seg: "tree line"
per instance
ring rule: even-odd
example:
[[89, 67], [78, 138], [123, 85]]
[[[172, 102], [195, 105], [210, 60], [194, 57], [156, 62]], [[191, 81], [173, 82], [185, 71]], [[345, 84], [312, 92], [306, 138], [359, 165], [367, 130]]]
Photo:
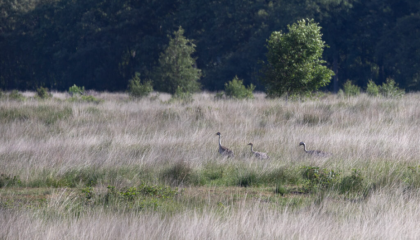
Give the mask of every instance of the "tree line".
[[223, 89], [226, 83], [237, 77], [247, 85], [254, 84], [257, 90], [266, 90], [267, 84], [264, 80], [264, 68], [268, 62], [268, 40], [274, 31], [288, 32], [288, 26], [302, 19], [312, 19], [321, 26], [322, 40], [328, 46], [322, 54], [323, 65], [335, 73], [330, 84], [323, 86], [325, 90], [337, 92], [348, 80], [366, 90], [369, 81], [379, 85], [392, 78], [400, 87], [410, 91], [420, 90], [420, 41], [420, 3], [416, 0], [287, 0], [235, 0], [229, 1], [207, 0], [144, 0], [140, 1], [120, 0], [0, 0], [0, 88], [5, 89], [31, 90], [40, 87], [59, 90], [65, 90], [74, 85], [96, 90], [121, 91], [127, 89], [130, 80], [137, 76], [145, 82], [153, 81], [155, 90], [172, 91], [177, 87], [166, 84], [162, 67], [162, 56], [168, 48], [171, 39], [175, 39], [174, 33], [182, 27], [187, 47], [192, 45], [193, 68], [188, 70], [200, 77], [199, 85], [189, 86], [213, 91]]

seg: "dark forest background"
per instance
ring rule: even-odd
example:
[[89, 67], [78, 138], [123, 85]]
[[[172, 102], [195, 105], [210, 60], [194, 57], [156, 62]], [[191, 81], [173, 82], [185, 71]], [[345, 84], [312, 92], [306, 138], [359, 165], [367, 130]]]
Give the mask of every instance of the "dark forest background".
[[200, 80], [203, 89], [213, 91], [223, 89], [225, 83], [237, 76], [247, 85], [251, 83], [257, 86], [257, 90], [265, 90], [259, 82], [259, 71], [267, 53], [266, 42], [272, 32], [281, 30], [285, 32], [288, 26], [303, 18], [313, 18], [322, 27], [323, 39], [329, 47], [324, 50], [324, 57], [328, 67], [336, 73], [326, 90], [336, 91], [348, 80], [365, 89], [370, 79], [379, 85], [392, 77], [401, 87], [409, 91], [420, 91], [420, 1], [416, 0], [244, 0], [61, 0], [0, 0], [0, 88], [5, 89], [33, 90], [40, 86], [58, 90], [66, 90], [74, 84], [95, 90], [120, 91], [127, 89], [128, 81], [138, 71], [142, 80], [152, 80], [158, 63], [159, 55], [168, 45], [170, 35], [182, 26], [186, 38], [193, 40], [196, 45], [196, 51], [193, 56], [203, 75]]

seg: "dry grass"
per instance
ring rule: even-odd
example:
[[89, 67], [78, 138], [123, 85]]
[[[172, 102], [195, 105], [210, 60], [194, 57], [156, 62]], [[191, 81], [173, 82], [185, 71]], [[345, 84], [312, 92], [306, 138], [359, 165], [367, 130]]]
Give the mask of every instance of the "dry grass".
[[[409, 94], [399, 99], [371, 98], [365, 95], [353, 98], [340, 98], [330, 95], [320, 99], [301, 101], [266, 100], [263, 94], [256, 94], [256, 99], [248, 101], [223, 100], [215, 101], [211, 93], [195, 94], [193, 103], [167, 102], [171, 96], [163, 94], [137, 101], [130, 100], [125, 93], [95, 93], [95, 97], [104, 101], [98, 104], [65, 101], [70, 97], [62, 93], [54, 93], [54, 99], [40, 101], [29, 98], [25, 101], [0, 100], [0, 173], [18, 177], [26, 184], [60, 176], [75, 169], [113, 175], [108, 182], [99, 182], [96, 186], [99, 190], [108, 184], [119, 186], [130, 186], [146, 180], [159, 183], [157, 175], [176, 163], [183, 163], [192, 171], [203, 169], [210, 163], [222, 166], [240, 166], [262, 174], [278, 168], [297, 169], [301, 166], [311, 166], [339, 170], [344, 174], [355, 168], [362, 171], [366, 184], [371, 184], [377, 189], [365, 198], [336, 196], [333, 192], [326, 195], [295, 196], [291, 194], [278, 197], [261, 188], [257, 194], [220, 190], [221, 194], [199, 194], [200, 204], [184, 204], [185, 201], [193, 201], [194, 190], [206, 192], [205, 188], [188, 187], [185, 196], [176, 200], [187, 206], [166, 214], [162, 211], [112, 211], [102, 208], [90, 208], [79, 204], [77, 191], [70, 189], [41, 189], [37, 199], [45, 199], [39, 204], [29, 205], [17, 195], [20, 190], [8, 187], [7, 193], [0, 190], [0, 238], [11, 239], [250, 239], [419, 239], [420, 209], [418, 185], [407, 186], [406, 168], [419, 166], [420, 122], [420, 94]], [[334, 155], [329, 158], [308, 157], [298, 145], [303, 140], [308, 148], [326, 151]], [[234, 150], [236, 156], [233, 160], [218, 156], [218, 131], [222, 132], [222, 144]], [[255, 149], [270, 154], [270, 159], [262, 161], [251, 157], [248, 142], [253, 142]], [[297, 198], [306, 203], [295, 207]], [[24, 204], [7, 203], [14, 200]], [[33, 93], [23, 93], [28, 98]], [[124, 177], [120, 171], [128, 172]]]
[[398, 191], [393, 193], [385, 192], [378, 192], [366, 202], [341, 204], [327, 199], [320, 205], [313, 205], [298, 211], [292, 211], [288, 209], [277, 211], [266, 207], [261, 203], [257, 203], [253, 206], [241, 206], [233, 210], [223, 207], [211, 208], [200, 211], [193, 210], [171, 215], [164, 215], [152, 212], [138, 213], [111, 213], [104, 211], [93, 211], [77, 217], [59, 217], [63, 210], [60, 206], [53, 206], [57, 212], [57, 216], [49, 218], [41, 217], [44, 213], [13, 212], [0, 209], [1, 236], [6, 239], [152, 239], [418, 239], [420, 235], [418, 226], [420, 222], [419, 197], [418, 193], [408, 196]]

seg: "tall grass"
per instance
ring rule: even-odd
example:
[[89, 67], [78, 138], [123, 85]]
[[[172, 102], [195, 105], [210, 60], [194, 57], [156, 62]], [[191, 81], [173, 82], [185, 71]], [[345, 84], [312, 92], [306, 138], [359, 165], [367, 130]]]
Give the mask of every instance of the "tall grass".
[[251, 206], [239, 206], [234, 209], [224, 206], [208, 208], [200, 211], [195, 210], [163, 215], [155, 212], [111, 212], [104, 210], [90, 211], [77, 216], [67, 216], [64, 207], [58, 204], [49, 206], [55, 209], [55, 216], [45, 217], [45, 213], [36, 212], [34, 213], [0, 210], [1, 236], [7, 239], [157, 239], [418, 239], [420, 235], [418, 225], [420, 221], [419, 200], [419, 193], [405, 194], [397, 189], [395, 192], [379, 191], [365, 202], [349, 202], [341, 204], [327, 198], [319, 205], [311, 205], [303, 209], [296, 211], [287, 208], [279, 211], [264, 206], [265, 202], [256, 202]]
[[[81, 102], [67, 101], [71, 97], [61, 93], [53, 93], [53, 98], [40, 101], [32, 97], [34, 93], [23, 93], [25, 100], [0, 99], [0, 213], [0, 238], [65, 239], [117, 239], [121, 238], [174, 239], [240, 239], [264, 239], [411, 238], [418, 238], [420, 171], [419, 167], [420, 121], [420, 94], [408, 94], [398, 99], [373, 97], [362, 94], [356, 97], [342, 97], [331, 95], [309, 100], [287, 101], [265, 98], [264, 94], [255, 94], [255, 100], [238, 101], [233, 99], [215, 100], [212, 93], [194, 94], [192, 102], [170, 101], [170, 95], [160, 94], [134, 101], [130, 100], [127, 94], [111, 93], [94, 93], [101, 102]], [[177, 194], [168, 198], [140, 194], [139, 186], [178, 188]], [[309, 149], [317, 149], [332, 153], [332, 157], [327, 158], [307, 156], [298, 145], [303, 140]], [[222, 133], [222, 144], [234, 150], [235, 158], [224, 158], [218, 155], [218, 131]], [[253, 159], [247, 144], [252, 141], [257, 149], [269, 154], [270, 160]], [[116, 188], [114, 201], [109, 202], [110, 190]], [[319, 175], [303, 176], [308, 169]], [[27, 230], [21, 232], [19, 226], [27, 226]], [[128, 202], [123, 194], [131, 196]], [[328, 173], [336, 173], [333, 178]]]

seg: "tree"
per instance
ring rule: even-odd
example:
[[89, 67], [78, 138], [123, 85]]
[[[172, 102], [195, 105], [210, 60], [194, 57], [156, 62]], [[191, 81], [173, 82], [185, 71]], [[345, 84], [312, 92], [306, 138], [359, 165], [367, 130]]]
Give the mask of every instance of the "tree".
[[273, 32], [268, 40], [268, 47], [267, 59], [268, 63], [262, 69], [263, 76], [261, 80], [266, 85], [268, 97], [277, 97], [286, 93], [288, 95], [300, 94], [315, 91], [321, 87], [325, 86], [330, 82], [333, 72], [325, 66], [321, 65], [326, 62], [321, 59], [325, 43], [321, 38], [322, 35], [320, 31], [321, 27], [312, 20], [306, 20], [302, 19], [292, 25], [288, 25], [289, 33], [284, 34], [280, 31]]
[[184, 30], [180, 26], [178, 31], [174, 32], [174, 38], [168, 37], [170, 39], [168, 47], [165, 50], [160, 56], [159, 61], [159, 66], [156, 70], [156, 75], [155, 84], [156, 90], [166, 92], [173, 94], [178, 91], [187, 92], [196, 92], [201, 88], [198, 80], [201, 76], [201, 70], [195, 67], [196, 63], [194, 58], [190, 56], [195, 52], [195, 44], [193, 44], [192, 40], [187, 39], [183, 36]]

